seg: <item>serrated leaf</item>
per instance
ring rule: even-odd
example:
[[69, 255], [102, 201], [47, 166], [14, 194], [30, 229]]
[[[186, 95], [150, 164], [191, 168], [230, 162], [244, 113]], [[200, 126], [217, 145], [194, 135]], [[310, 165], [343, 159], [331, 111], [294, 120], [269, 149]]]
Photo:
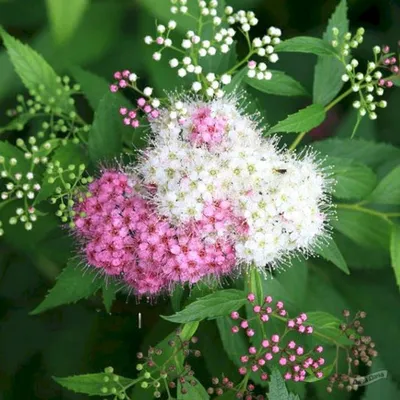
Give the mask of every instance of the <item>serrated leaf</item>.
[[[51, 158], [51, 162], [59, 162], [61, 167], [65, 170], [62, 175], [65, 180], [70, 172], [67, 167], [72, 164], [78, 166], [81, 164], [86, 164], [88, 160], [84, 152], [85, 148], [80, 145], [69, 142], [65, 145], [63, 145], [56, 150]], [[44, 174], [42, 183], [40, 191], [38, 195], [35, 200], [35, 203], [38, 203], [50, 197], [55, 193], [55, 189], [60, 185], [60, 181], [56, 180], [53, 184], [48, 182], [50, 176], [46, 171]]]
[[[315, 68], [313, 92], [313, 102], [325, 105], [335, 98], [342, 88], [344, 83], [341, 78], [345, 70], [343, 63], [339, 60], [335, 60], [330, 57], [319, 57]], [[339, 43], [343, 38], [344, 34], [348, 32], [349, 28], [349, 22], [347, 16], [347, 0], [341, 0], [330, 19], [326, 30], [322, 38], [329, 44], [331, 44], [333, 37], [332, 28], [335, 27], [339, 29]]]
[[53, 107], [56, 106], [60, 107], [63, 111], [68, 112], [73, 110], [73, 106], [68, 103], [69, 95], [64, 89], [62, 84], [57, 81], [57, 75], [53, 69], [44, 59], [41, 55], [27, 45], [22, 43], [10, 35], [0, 26], [0, 33], [13, 65], [17, 73], [28, 90], [32, 90], [41, 95], [42, 102]]
[[109, 314], [111, 311], [112, 305], [115, 299], [116, 299], [116, 295], [119, 289], [117, 282], [113, 281], [106, 282], [106, 280], [103, 284], [102, 289], [103, 304], [104, 304], [105, 309]]
[[83, 69], [79, 67], [73, 67], [71, 70], [72, 75], [79, 84], [81, 88], [91, 107], [96, 110], [101, 100], [109, 91], [109, 82], [105, 79], [97, 75]]
[[[188, 380], [191, 382], [196, 382], [194, 387], [191, 383], [185, 382], [183, 385], [178, 379], [178, 383], [177, 398], [179, 400], [207, 400], [210, 398], [206, 390], [196, 378], [192, 377]], [[182, 389], [185, 389], [185, 394], [182, 393]]]
[[80, 22], [90, 2], [89, 0], [68, 0], [68, 2], [61, 0], [46, 0], [47, 10], [51, 28], [54, 39], [57, 44], [61, 44], [67, 42], [74, 33]]
[[322, 374], [323, 374], [321, 378], [319, 378], [314, 375], [310, 375], [305, 378], [305, 382], [314, 383], [312, 382], [317, 382], [321, 380], [325, 379], [332, 374], [332, 372], [335, 366], [335, 363], [333, 363], [322, 368], [321, 370]]
[[50, 290], [45, 298], [31, 313], [31, 315], [35, 315], [56, 307], [66, 304], [75, 303], [80, 300], [88, 298], [96, 292], [101, 286], [103, 282], [97, 275], [97, 271], [92, 268], [89, 268], [85, 270], [80, 266], [78, 260], [71, 260], [60, 274], [54, 286]]
[[289, 133], [296, 133], [307, 132], [320, 125], [324, 121], [326, 114], [323, 106], [318, 104], [313, 104], [293, 114], [289, 115], [285, 120], [279, 122], [268, 131], [267, 134], [278, 133], [276, 132]]
[[379, 182], [378, 186], [375, 189], [367, 199], [368, 203], [385, 204], [396, 205], [400, 205], [400, 166], [397, 166]]
[[309, 93], [307, 91], [300, 83], [290, 76], [281, 71], [271, 70], [270, 71], [272, 74], [272, 78], [269, 80], [261, 80], [245, 77], [244, 81], [249, 85], [254, 88], [264, 93], [282, 96], [309, 96]]
[[346, 159], [340, 158], [329, 157], [326, 162], [331, 166], [330, 172], [332, 172], [333, 177], [336, 181], [334, 189], [333, 196], [339, 199], [352, 200], [361, 200], [368, 196], [374, 189], [377, 183], [377, 179], [375, 173], [370, 168], [363, 164]]
[[338, 54], [331, 45], [327, 43], [323, 40], [318, 38], [302, 36], [299, 36], [283, 41], [275, 47], [275, 52], [292, 52], [309, 53], [314, 54], [320, 56], [330, 56], [337, 57]]
[[389, 247], [390, 235], [391, 228], [389, 222], [378, 216], [365, 212], [361, 209], [347, 209], [339, 208], [337, 211], [337, 220], [333, 220], [332, 223], [333, 227], [360, 245], [366, 247], [380, 248], [388, 251]]
[[279, 371], [275, 368], [273, 368], [271, 375], [271, 381], [269, 387], [269, 395], [268, 399], [271, 400], [288, 400], [289, 398], [289, 394], [284, 381]]
[[232, 310], [237, 310], [245, 304], [246, 299], [243, 291], [232, 289], [228, 289], [226, 290], [222, 290], [203, 297], [190, 304], [183, 310], [171, 316], [163, 316], [161, 317], [171, 322], [180, 323], [185, 323], [193, 321], [200, 321], [204, 319], [212, 319], [229, 314]]
[[391, 235], [390, 246], [391, 262], [394, 272], [397, 284], [400, 288], [400, 226], [396, 224], [394, 224], [392, 230]]
[[331, 262], [344, 272], [347, 274], [351, 274], [348, 267], [346, 261], [343, 256], [335, 242], [331, 237], [324, 243], [319, 246], [315, 249], [315, 252], [327, 260]]
[[307, 312], [307, 324], [313, 326], [314, 330], [314, 334], [318, 339], [327, 343], [330, 343], [334, 342], [338, 344], [347, 345], [352, 344], [352, 341], [346, 337], [343, 333], [340, 328], [341, 321], [337, 318], [329, 313], [316, 311], [314, 312]]
[[122, 139], [124, 130], [133, 128], [124, 126], [119, 114], [119, 107], [121, 106], [116, 100], [115, 96], [109, 92], [102, 98], [96, 110], [93, 124], [89, 136], [89, 141], [88, 145], [90, 158], [95, 162], [111, 159], [119, 155], [122, 150]]
[[347, 158], [367, 165], [373, 168], [387, 161], [400, 158], [400, 149], [395, 147], [392, 145], [384, 143], [380, 143], [359, 139], [338, 139], [334, 138], [321, 141], [313, 144], [312, 147], [322, 154], [334, 157]]
[[[119, 390], [131, 384], [134, 380], [124, 377], [118, 376], [118, 385], [116, 385], [114, 380], [110, 378], [110, 374], [102, 373], [97, 373], [95, 374], [89, 374], [66, 377], [52, 377], [56, 382], [63, 387], [76, 393], [86, 394], [90, 396], [105, 396], [109, 393], [111, 393], [112, 388], [115, 387]], [[105, 394], [103, 388], [107, 388], [107, 392]], [[105, 383], [105, 378], [109, 380]]]

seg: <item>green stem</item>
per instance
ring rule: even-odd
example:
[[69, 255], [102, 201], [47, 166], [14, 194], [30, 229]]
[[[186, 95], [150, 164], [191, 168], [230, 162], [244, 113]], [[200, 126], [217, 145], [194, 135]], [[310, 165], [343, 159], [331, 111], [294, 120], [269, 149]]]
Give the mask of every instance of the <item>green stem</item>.
[[390, 218], [396, 218], [400, 217], [400, 213], [389, 213], [381, 212], [368, 208], [363, 207], [360, 205], [364, 203], [359, 203], [357, 204], [336, 204], [337, 208], [341, 209], [345, 209], [357, 211], [367, 214], [379, 217], [392, 224], [392, 221], [390, 221]]

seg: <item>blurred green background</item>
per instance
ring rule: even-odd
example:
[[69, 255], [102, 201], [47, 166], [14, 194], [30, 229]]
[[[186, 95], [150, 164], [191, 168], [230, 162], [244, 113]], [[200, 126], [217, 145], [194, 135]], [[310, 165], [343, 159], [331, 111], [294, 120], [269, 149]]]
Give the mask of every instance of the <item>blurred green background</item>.
[[[159, 315], [170, 313], [169, 299], [161, 299], [154, 305], [136, 303], [135, 299], [120, 294], [110, 315], [105, 312], [100, 297], [50, 311], [38, 316], [30, 316], [29, 312], [39, 304], [74, 250], [74, 244], [68, 233], [57, 227], [57, 221], [48, 219], [45, 225], [40, 223], [34, 236], [17, 229], [10, 230], [9, 237], [0, 241], [0, 400], [41, 399], [45, 400], [86, 398], [63, 390], [52, 381], [50, 377], [101, 371], [105, 366], [113, 365], [119, 375], [135, 376], [135, 353], [146, 344], [155, 344], [174, 328], [172, 324], [159, 321]], [[142, 43], [145, 34], [154, 32], [154, 12], [156, 5], [170, 0], [91, 0], [78, 25], [71, 28], [67, 11], [65, 15], [65, 30], [73, 32], [69, 38], [64, 31], [51, 32], [47, 4], [44, 0], [0, 1], [0, 24], [11, 34], [35, 47], [60, 74], [67, 74], [71, 67], [78, 65], [109, 80], [115, 70], [130, 68], [156, 89], [172, 89], [179, 83], [170, 69], [151, 60], [151, 51]], [[336, 393], [329, 398], [322, 383], [307, 392], [307, 399], [335, 399], [394, 400], [400, 398], [399, 350], [400, 330], [399, 298], [388, 258], [378, 253], [368, 253], [355, 247], [350, 248], [343, 237], [342, 251], [353, 255], [352, 275], [347, 277], [319, 261], [315, 262], [315, 270], [307, 271], [301, 288], [297, 270], [287, 271], [287, 292], [306, 291], [304, 310], [322, 310], [338, 314], [344, 307], [367, 309], [369, 313], [368, 328], [376, 343], [381, 355], [376, 369], [389, 369], [391, 378], [349, 395]], [[336, 0], [231, 0], [228, 5], [255, 10], [260, 21], [256, 30], [260, 36], [269, 25], [281, 27], [285, 38], [297, 35], [322, 35], [329, 17], [337, 4]], [[368, 60], [373, 45], [389, 44], [395, 48], [400, 37], [400, 3], [388, 0], [349, 0], [351, 26], [354, 30], [361, 25], [367, 30], [365, 41], [358, 54], [361, 59]], [[366, 139], [390, 142], [400, 146], [400, 91], [393, 90], [388, 95], [388, 108], [382, 111], [377, 121], [364, 121], [358, 134]], [[214, 354], [214, 348], [222, 350], [214, 323], [204, 323], [200, 332], [200, 347], [208, 361], [200, 361], [197, 369], [199, 378], [206, 379], [212, 373], [233, 370], [229, 360]], [[0, 126], [8, 122], [4, 111], [14, 106], [16, 93], [25, 92], [4, 49], [0, 46]], [[312, 92], [314, 56], [298, 54], [283, 54], [277, 68], [284, 70], [300, 81]], [[280, 98], [262, 95], [258, 99], [267, 123], [273, 124], [307, 103], [306, 99]], [[349, 137], [349, 129], [355, 121], [349, 102], [335, 108], [325, 128], [312, 133], [315, 140], [332, 134]], [[91, 120], [92, 112], [83, 100], [80, 109], [87, 122]], [[142, 329], [138, 328], [137, 313], [142, 312]], [[32, 124], [22, 135], [28, 135], [36, 129]], [[13, 141], [15, 133], [1, 137]], [[387, 166], [377, 173], [385, 174]]]

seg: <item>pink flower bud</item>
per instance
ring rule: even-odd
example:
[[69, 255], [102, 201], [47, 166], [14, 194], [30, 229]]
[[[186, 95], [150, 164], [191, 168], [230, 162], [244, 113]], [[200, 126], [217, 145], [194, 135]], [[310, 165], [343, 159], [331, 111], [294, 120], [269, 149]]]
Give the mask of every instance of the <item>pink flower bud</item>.
[[297, 317], [296, 320], [296, 324], [298, 325], [302, 325], [303, 324], [303, 320], [299, 317]]
[[272, 302], [272, 297], [270, 296], [266, 296], [264, 300], [264, 302], [269, 304], [270, 303]]
[[289, 361], [293, 363], [294, 361], [295, 363], [296, 357], [296, 356], [292, 354], [292, 355], [289, 356]]
[[240, 367], [239, 370], [239, 374], [242, 375], [246, 375], [247, 371], [248, 370], [244, 367]]
[[150, 113], [152, 111], [152, 107], [151, 106], [147, 104], [148, 105], [145, 105], [143, 109], [146, 114]]
[[318, 371], [316, 374], [316, 377], [320, 379], [323, 377], [323, 372], [322, 371]]
[[258, 364], [261, 366], [264, 366], [266, 362], [265, 360], [261, 358], [261, 359], [258, 360]]
[[306, 329], [306, 333], [308, 334], [312, 334], [313, 332], [313, 327], [311, 326], [307, 326]]
[[386, 65], [389, 65], [391, 63], [390, 58], [386, 58], [384, 61], [385, 66]]
[[261, 376], [261, 380], [265, 381], [268, 380], [268, 374], [266, 373], [262, 373]]
[[243, 363], [247, 363], [249, 361], [249, 357], [246, 355], [240, 357], [240, 361]]
[[110, 91], [114, 93], [118, 91], [118, 86], [113, 84], [111, 85], [110, 86]]
[[268, 322], [269, 318], [270, 317], [266, 314], [262, 314], [260, 317], [260, 318], [262, 322]]
[[122, 73], [122, 74], [124, 78], [128, 78], [130, 74], [130, 71], [128, 70], [124, 70]]
[[389, 53], [390, 49], [390, 47], [386, 45], [384, 47], [383, 45], [382, 52], [386, 54]]
[[284, 375], [284, 379], [286, 380], [290, 380], [292, 378], [292, 374], [288, 372], [287, 371]]
[[294, 349], [296, 345], [296, 344], [293, 340], [288, 343], [288, 348], [290, 349]]
[[118, 80], [122, 78], [122, 76], [121, 72], [117, 71], [118, 72], [115, 72], [113, 76], [114, 76], [114, 78]]
[[293, 365], [293, 369], [295, 372], [299, 372], [300, 370], [300, 366], [299, 365], [295, 365], [294, 367]]
[[279, 315], [282, 316], [286, 316], [287, 312], [287, 311], [283, 309], [279, 311]]
[[131, 123], [131, 119], [129, 118], [124, 118], [123, 121], [125, 125], [130, 125]]
[[391, 72], [395, 74], [397, 74], [399, 71], [399, 67], [397, 66], [392, 66], [391, 68]]
[[155, 119], [159, 117], [160, 113], [158, 110], [154, 110], [152, 111], [151, 112], [151, 117]]
[[297, 328], [298, 332], [303, 333], [305, 332], [306, 328], [302, 325], [301, 325]]
[[386, 80], [386, 87], [390, 88], [394, 85], [392, 81], [388, 80], [387, 82]]
[[239, 327], [237, 326], [233, 326], [231, 329], [232, 333], [238, 333], [239, 331]]
[[282, 367], [283, 366], [287, 364], [287, 359], [285, 357], [281, 357], [279, 361], [279, 363]]
[[137, 101], [138, 106], [140, 107], [144, 107], [146, 103], [146, 100], [143, 98], [139, 98]]
[[268, 340], [264, 339], [261, 343], [262, 347], [265, 348], [269, 347], [269, 343], [270, 344]]
[[300, 319], [301, 317], [302, 321], [306, 321], [308, 317], [307, 316], [305, 313], [301, 313], [303, 314], [300, 314]]
[[136, 111], [132, 110], [133, 111], [130, 111], [128, 115], [129, 115], [130, 118], [136, 118], [137, 114]]
[[295, 323], [294, 320], [289, 320], [287, 323], [288, 328], [293, 328], [295, 327]]
[[385, 84], [385, 80], [383, 79], [379, 79], [378, 84], [380, 86], [384, 86]]
[[252, 69], [256, 68], [257, 65], [256, 61], [252, 60], [248, 62], [248, 66], [251, 70]]
[[271, 307], [266, 307], [266, 312], [269, 314], [273, 313], [271, 312], [273, 311]]
[[125, 80], [121, 80], [119, 81], [119, 85], [122, 89], [123, 88], [127, 87], [127, 82]]
[[232, 315], [230, 315], [233, 320], [237, 320], [239, 317], [239, 313], [236, 311], [234, 311], [230, 314]]
[[255, 333], [256, 332], [252, 329], [247, 329], [246, 334], [248, 337], [253, 337]]
[[318, 353], [322, 353], [323, 351], [323, 347], [321, 346], [317, 346], [315, 349], [316, 352]]
[[257, 353], [257, 349], [253, 346], [249, 348], [249, 353], [254, 355], [255, 354]]
[[241, 328], [246, 329], [247, 329], [249, 325], [248, 326], [248, 322], [247, 320], [243, 320], [240, 324]]
[[138, 128], [140, 126], [140, 122], [137, 120], [133, 120], [131, 124], [132, 127], [134, 128]]
[[162, 37], [158, 37], [156, 40], [156, 42], [158, 45], [162, 45], [164, 43], [164, 39]]
[[274, 353], [278, 353], [280, 350], [279, 346], [275, 345], [273, 346], [272, 347], [272, 352]]
[[279, 335], [275, 334], [271, 337], [272, 342], [277, 343], [279, 343], [280, 337], [279, 339]]
[[318, 364], [321, 366], [325, 364], [325, 359], [323, 358], [319, 358], [318, 360]]
[[247, 297], [248, 301], [253, 302], [255, 299], [255, 295], [253, 293], [249, 293]]
[[278, 301], [276, 305], [276, 306], [278, 309], [282, 309], [284, 307], [284, 303], [282, 301]]
[[304, 354], [304, 350], [300, 345], [296, 350], [297, 355], [302, 355]]
[[253, 310], [255, 313], [259, 313], [261, 311], [261, 307], [258, 305], [257, 305], [253, 307]]
[[252, 365], [251, 368], [252, 371], [254, 372], [258, 371], [259, 367], [256, 365]]
[[266, 353], [264, 357], [267, 361], [269, 361], [273, 359], [273, 354], [271, 353]]

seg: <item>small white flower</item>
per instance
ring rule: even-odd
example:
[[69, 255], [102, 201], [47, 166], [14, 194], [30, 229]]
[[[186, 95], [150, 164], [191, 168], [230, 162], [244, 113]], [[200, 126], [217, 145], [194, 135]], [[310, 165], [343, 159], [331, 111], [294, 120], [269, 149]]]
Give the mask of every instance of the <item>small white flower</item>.
[[221, 76], [221, 82], [225, 85], [229, 85], [227, 84], [231, 83], [232, 78], [231, 75], [225, 74]]
[[129, 76], [129, 81], [134, 82], [138, 81], [137, 80], [137, 75], [135, 73], [131, 73]]
[[255, 78], [256, 76], [256, 71], [253, 69], [249, 69], [247, 72], [247, 76], [250, 78]]
[[192, 86], [193, 91], [198, 92], [202, 89], [202, 86], [200, 82], [197, 81], [193, 83]]
[[271, 54], [269, 57], [269, 61], [273, 63], [276, 63], [279, 59], [278, 55], [275, 53]]
[[257, 52], [258, 55], [262, 57], [264, 57], [266, 55], [266, 51], [265, 48], [259, 48]]
[[175, 29], [177, 25], [176, 21], [172, 20], [171, 19], [168, 23], [168, 28], [172, 30], [174, 30]]
[[187, 71], [183, 68], [180, 68], [178, 71], [178, 75], [182, 78], [186, 76], [187, 75]]
[[208, 73], [206, 77], [207, 81], [212, 82], [216, 79], [216, 77], [214, 73]]
[[213, 56], [215, 55], [217, 51], [215, 47], [210, 47], [208, 50], [208, 54], [212, 56]]
[[341, 78], [343, 82], [345, 82], [349, 81], [350, 77], [349, 79], [349, 75], [345, 74], [343, 74]]
[[186, 49], [190, 49], [192, 47], [192, 43], [191, 40], [187, 39], [184, 39], [182, 42], [182, 48]]
[[262, 40], [259, 38], [255, 38], [253, 41], [253, 46], [257, 48], [261, 47], [263, 44]]
[[198, 52], [200, 57], [205, 57], [207, 54], [207, 50], [203, 48], [200, 48]]
[[153, 88], [149, 87], [146, 87], [143, 91], [143, 92], [146, 97], [150, 97], [151, 96], [153, 92]]
[[160, 33], [164, 33], [166, 31], [166, 27], [163, 25], [158, 25], [157, 27], [157, 31]]
[[153, 43], [153, 38], [151, 36], [147, 36], [144, 38], [144, 42], [149, 45]]
[[233, 8], [231, 6], [227, 6], [226, 8], [225, 6], [225, 14], [227, 15], [231, 15], [233, 12]]
[[151, 104], [154, 108], [158, 108], [160, 105], [160, 100], [155, 98], [155, 99], [152, 100]]
[[162, 56], [160, 52], [155, 52], [153, 55], [153, 59], [156, 61], [162, 60], [161, 59]]
[[168, 38], [166, 40], [165, 38], [164, 46], [167, 47], [171, 47], [172, 45], [172, 40]]
[[178, 59], [174, 58], [170, 60], [169, 63], [172, 68], [176, 68], [179, 64], [179, 63]]
[[226, 44], [221, 45], [221, 49], [220, 47], [221, 52], [225, 54], [229, 52], [229, 50], [230, 50], [228, 45]]
[[242, 30], [245, 32], [249, 32], [251, 28], [250, 24], [246, 23], [242, 25]]

